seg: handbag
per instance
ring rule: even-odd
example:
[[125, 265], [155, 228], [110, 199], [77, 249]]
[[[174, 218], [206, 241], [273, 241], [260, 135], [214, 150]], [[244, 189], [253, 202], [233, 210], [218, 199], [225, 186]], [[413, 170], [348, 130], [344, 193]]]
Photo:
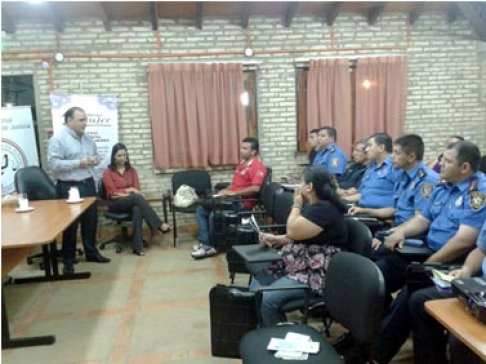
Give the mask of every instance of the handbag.
[[177, 190], [175, 195], [174, 196], [174, 205], [177, 207], [182, 208], [186, 208], [197, 202], [199, 198], [196, 193], [195, 189], [187, 185], [183, 184]]

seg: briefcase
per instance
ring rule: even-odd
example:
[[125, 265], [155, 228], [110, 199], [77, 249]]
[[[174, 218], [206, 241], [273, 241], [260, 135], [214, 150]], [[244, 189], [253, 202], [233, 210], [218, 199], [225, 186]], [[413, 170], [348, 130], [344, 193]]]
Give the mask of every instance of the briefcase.
[[258, 324], [258, 319], [255, 300], [255, 294], [249, 291], [248, 287], [217, 285], [211, 289], [209, 294], [210, 306], [211, 342], [211, 346], [212, 356], [220, 357], [239, 358], [239, 343], [244, 334], [256, 328]]

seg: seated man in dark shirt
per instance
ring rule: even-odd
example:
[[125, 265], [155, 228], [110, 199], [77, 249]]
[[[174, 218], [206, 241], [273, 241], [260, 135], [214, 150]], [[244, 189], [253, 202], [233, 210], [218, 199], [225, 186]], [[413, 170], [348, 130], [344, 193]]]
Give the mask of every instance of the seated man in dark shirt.
[[366, 167], [369, 163], [366, 153], [365, 149], [367, 140], [362, 138], [354, 147], [352, 152], [352, 156], [354, 163], [350, 164], [344, 173], [338, 177], [337, 181], [340, 189], [347, 190], [351, 188], [357, 188], [360, 184]]

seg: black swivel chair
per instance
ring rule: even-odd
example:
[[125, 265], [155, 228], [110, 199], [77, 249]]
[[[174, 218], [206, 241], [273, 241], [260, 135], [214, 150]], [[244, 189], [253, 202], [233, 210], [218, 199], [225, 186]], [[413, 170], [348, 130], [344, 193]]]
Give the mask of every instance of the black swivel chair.
[[[116, 244], [116, 253], [120, 253], [123, 251], [123, 247], [128, 240], [128, 228], [125, 223], [132, 223], [132, 213], [117, 213], [111, 212], [106, 209], [103, 213], [103, 215], [107, 220], [115, 222], [116, 225], [121, 227], [121, 234], [112, 239], [106, 240], [99, 243], [99, 247], [101, 250], [105, 249], [106, 245], [114, 243]], [[107, 201], [106, 190], [102, 178], [98, 180], [98, 196], [106, 205]]]
[[[20, 169], [15, 173], [14, 180], [15, 188], [18, 193], [26, 194], [28, 199], [32, 201], [41, 200], [51, 200], [58, 199], [56, 187], [45, 171], [41, 168], [37, 166], [29, 166]], [[28, 265], [32, 264], [34, 258], [43, 257], [45, 253], [41, 253], [37, 254], [31, 255], [27, 258]], [[82, 249], [77, 249], [78, 255], [83, 255], [84, 253]], [[40, 263], [41, 269], [43, 269], [43, 263]]]
[[[372, 362], [375, 357], [376, 343], [378, 338], [383, 310], [384, 293], [385, 289], [383, 276], [375, 264], [367, 258], [350, 252], [339, 252], [331, 259], [326, 280], [325, 293], [328, 309], [332, 318], [346, 328], [358, 344], [364, 361]], [[320, 342], [320, 351], [316, 355], [311, 354], [305, 362], [309, 364], [338, 363], [344, 363], [344, 360], [330, 343], [315, 329], [306, 325], [279, 325], [272, 327], [256, 329], [246, 334], [240, 342], [240, 354], [243, 364], [252, 364], [283, 363], [282, 359], [275, 358], [273, 351], [267, 350], [267, 346], [271, 338], [285, 338], [287, 333], [292, 332], [309, 335], [314, 342]], [[301, 363], [301, 361], [286, 360], [285, 363]]]
[[[195, 189], [197, 196], [205, 196], [207, 192], [212, 190], [211, 178], [208, 172], [204, 170], [189, 170], [174, 173], [172, 180], [172, 196], [174, 196], [181, 185], [187, 185]], [[170, 208], [172, 212], [173, 224], [173, 231], [174, 247], [176, 246], [178, 233], [177, 230], [177, 226], [176, 213], [195, 214], [199, 204], [195, 203], [187, 207], [176, 207], [173, 203], [173, 197], [170, 200]]]
[[[308, 320], [308, 316], [315, 312], [320, 312], [324, 327], [324, 330], [329, 337], [330, 333], [330, 326], [332, 322], [329, 318], [327, 307], [327, 302], [325, 296], [312, 296], [307, 298], [308, 302], [303, 298], [292, 300], [287, 302], [282, 306], [281, 310], [286, 313], [292, 312], [297, 310], [301, 310], [305, 313], [302, 318], [302, 323], [306, 324]], [[370, 229], [363, 223], [352, 218], [347, 217], [345, 220], [348, 232], [348, 244], [342, 250], [350, 252], [369, 258], [371, 257], [371, 251], [372, 237]], [[326, 283], [328, 279], [326, 275], [326, 280], [322, 283]]]

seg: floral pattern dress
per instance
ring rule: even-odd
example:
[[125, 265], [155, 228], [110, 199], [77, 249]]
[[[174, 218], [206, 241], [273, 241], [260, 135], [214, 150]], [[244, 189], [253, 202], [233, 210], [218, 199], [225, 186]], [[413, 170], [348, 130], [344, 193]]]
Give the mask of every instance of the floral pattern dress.
[[[298, 242], [292, 241], [283, 247], [281, 251], [282, 259], [272, 264], [266, 268], [266, 273], [276, 279], [285, 276], [304, 284], [308, 284], [314, 294], [322, 296], [325, 282], [325, 278], [329, 263], [333, 255], [340, 251], [342, 244], [347, 237], [347, 231], [342, 214], [327, 206], [325, 215], [330, 215], [329, 218], [321, 219], [320, 225], [327, 225], [322, 227], [326, 230], [320, 238], [319, 244], [313, 243], [316, 239], [310, 242]], [[306, 211], [304, 208], [302, 216], [306, 217]], [[332, 240], [340, 242], [337, 244], [331, 244]]]

